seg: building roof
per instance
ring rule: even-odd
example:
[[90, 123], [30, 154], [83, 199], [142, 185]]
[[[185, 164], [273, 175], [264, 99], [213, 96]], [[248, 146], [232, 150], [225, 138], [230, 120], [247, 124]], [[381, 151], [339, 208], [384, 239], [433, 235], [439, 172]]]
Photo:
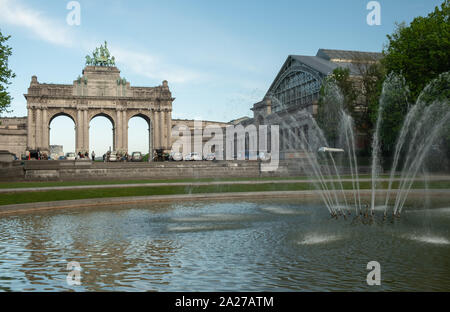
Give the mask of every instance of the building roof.
[[383, 57], [381, 53], [343, 50], [319, 49], [316, 56], [292, 55], [289, 56], [299, 61], [325, 75], [329, 74], [337, 67], [347, 68], [350, 70], [350, 74], [355, 75], [360, 75], [359, 64], [369, 64], [379, 60]]
[[367, 52], [357, 51], [343, 50], [319, 49], [316, 56], [333, 62], [348, 61], [376, 61], [381, 59], [382, 54], [377, 52]]
[[325, 75], [327, 75], [333, 71], [338, 65], [335, 64], [329, 61], [319, 57], [315, 56], [293, 55], [291, 55], [291, 57], [312, 68], [316, 70]]

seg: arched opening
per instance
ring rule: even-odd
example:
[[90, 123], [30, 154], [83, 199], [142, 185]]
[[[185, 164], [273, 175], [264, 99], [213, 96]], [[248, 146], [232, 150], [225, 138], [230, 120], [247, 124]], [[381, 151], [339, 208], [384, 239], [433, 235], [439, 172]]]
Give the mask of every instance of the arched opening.
[[144, 156], [148, 153], [148, 157], [144, 157], [144, 161], [145, 160], [152, 160], [152, 146], [151, 137], [152, 139], [151, 130], [151, 121], [146, 115], [138, 114], [131, 117], [128, 122], [128, 152], [131, 156], [133, 152], [141, 152]]
[[95, 156], [100, 158], [109, 151], [115, 151], [116, 149], [114, 129], [114, 120], [109, 116], [105, 114], [97, 114], [91, 118], [89, 125], [89, 152], [91, 157], [93, 151], [95, 154]]
[[61, 156], [63, 156], [67, 153], [75, 153], [76, 143], [76, 139], [75, 122], [70, 115], [62, 113], [52, 116], [49, 122], [49, 136], [50, 154], [49, 156], [53, 159], [57, 159]]

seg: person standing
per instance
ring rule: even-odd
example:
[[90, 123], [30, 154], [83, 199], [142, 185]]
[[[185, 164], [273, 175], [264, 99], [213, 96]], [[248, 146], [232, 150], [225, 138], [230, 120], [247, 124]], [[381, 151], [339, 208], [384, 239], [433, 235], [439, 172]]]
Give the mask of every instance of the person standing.
[[93, 150], [91, 155], [92, 157], [92, 161], [95, 161], [95, 153]]

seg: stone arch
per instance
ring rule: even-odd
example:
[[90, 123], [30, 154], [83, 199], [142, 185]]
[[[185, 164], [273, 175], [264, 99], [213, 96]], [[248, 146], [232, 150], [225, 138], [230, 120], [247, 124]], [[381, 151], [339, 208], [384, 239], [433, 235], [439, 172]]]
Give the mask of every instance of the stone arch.
[[50, 154], [51, 128], [51, 123], [57, 118], [62, 116], [70, 118], [73, 121], [74, 125], [75, 136], [74, 141], [74, 146], [75, 150], [67, 150], [67, 146], [64, 148], [66, 148], [66, 152], [72, 152], [76, 151], [77, 147], [78, 124], [77, 119], [72, 111], [73, 110], [62, 110], [58, 111], [52, 110], [48, 110], [50, 111], [46, 112], [47, 116], [46, 115], [47, 124], [45, 125], [48, 130], [49, 131], [42, 133], [43, 139], [45, 143], [44, 144], [49, 146], [45, 146], [45, 147], [48, 151]]
[[61, 116], [65, 116], [70, 118], [74, 123], [75, 127], [77, 127], [77, 122], [76, 118], [73, 114], [72, 112], [66, 111], [61, 111], [52, 113], [50, 113], [48, 119], [48, 126], [50, 127], [51, 122], [56, 118]]
[[105, 117], [109, 120], [110, 120], [113, 126], [113, 128], [115, 128], [116, 122], [115, 118], [113, 115], [106, 111], [89, 111], [88, 118], [88, 123], [90, 123], [94, 118], [99, 117]]
[[122, 134], [118, 130], [118, 123], [114, 115], [115, 110], [89, 110], [88, 112], [87, 123], [86, 128], [87, 126], [87, 137], [85, 138], [86, 142], [85, 141], [86, 146], [89, 146], [90, 134], [90, 122], [97, 117], [104, 117], [110, 121], [112, 126], [112, 138], [113, 136], [112, 143], [112, 147], [113, 151], [116, 151], [121, 148], [120, 144], [118, 143], [121, 138]]
[[[137, 117], [139, 117], [143, 119], [147, 122], [149, 134], [148, 135], [149, 142], [148, 147], [149, 147], [148, 151], [149, 155], [149, 161], [153, 160], [152, 159], [153, 153], [153, 146], [154, 122], [151, 115], [150, 114], [146, 114], [142, 111], [141, 110], [137, 111], [134, 111], [127, 113], [126, 122], [127, 128], [129, 123], [129, 122], [132, 118]], [[128, 136], [128, 131], [127, 134]]]

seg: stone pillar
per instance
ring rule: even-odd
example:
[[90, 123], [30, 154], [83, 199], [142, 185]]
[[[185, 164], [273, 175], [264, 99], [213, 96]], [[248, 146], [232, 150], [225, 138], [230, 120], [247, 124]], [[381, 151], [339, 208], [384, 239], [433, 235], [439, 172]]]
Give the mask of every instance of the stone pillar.
[[83, 112], [83, 130], [84, 136], [83, 134], [84, 139], [83, 141], [84, 151], [87, 152], [85, 151], [89, 152], [89, 126], [88, 113], [87, 109], [84, 109]]
[[148, 137], [149, 143], [148, 141], [149, 147], [148, 151], [149, 155], [148, 160], [149, 162], [152, 161], [153, 157], [153, 136], [153, 131], [151, 131], [152, 120], [151, 118], [148, 124]]
[[116, 145], [115, 150], [117, 151], [122, 149], [122, 125], [121, 112], [120, 110], [116, 110], [116, 118], [115, 133]]
[[160, 145], [162, 149], [165, 149], [166, 141], [165, 121], [165, 110], [161, 110], [160, 113], [159, 118], [160, 116], [160, 129], [159, 127], [160, 135]]
[[160, 135], [159, 144], [160, 148], [165, 148], [165, 139], [164, 122], [164, 112], [162, 109], [159, 113], [159, 128], [158, 130]]
[[150, 113], [149, 130], [149, 160], [150, 162], [153, 158], [153, 150], [155, 147], [155, 136], [154, 132], [155, 126], [154, 128], [155, 122], [155, 114], [153, 109], [150, 109]]
[[169, 149], [170, 150], [172, 146], [172, 125], [171, 111], [169, 108], [166, 113], [166, 120], [167, 144], [167, 149]]
[[80, 152], [83, 148], [83, 126], [82, 113], [81, 109], [77, 109], [77, 113], [76, 130], [76, 144], [75, 153], [76, 153]]
[[125, 152], [128, 152], [128, 127], [127, 112], [128, 111], [124, 110], [122, 112], [122, 134], [123, 132], [122, 141], [122, 147]]
[[35, 126], [36, 132], [36, 147], [37, 149], [41, 149], [42, 145], [42, 125], [41, 112], [41, 108], [36, 108], [36, 122]]
[[45, 106], [42, 110], [42, 147], [44, 151], [50, 152], [49, 143], [49, 134], [48, 115], [47, 109]]
[[27, 148], [28, 150], [35, 149], [35, 127], [33, 121], [33, 110], [30, 105], [29, 107], [28, 105], [27, 127]]
[[160, 112], [159, 110], [155, 110], [154, 116], [155, 114], [154, 122], [155, 120], [154, 124], [155, 136], [154, 134], [155, 142], [154, 140], [155, 145], [154, 147], [155, 149], [159, 149], [161, 144], [160, 135]]

